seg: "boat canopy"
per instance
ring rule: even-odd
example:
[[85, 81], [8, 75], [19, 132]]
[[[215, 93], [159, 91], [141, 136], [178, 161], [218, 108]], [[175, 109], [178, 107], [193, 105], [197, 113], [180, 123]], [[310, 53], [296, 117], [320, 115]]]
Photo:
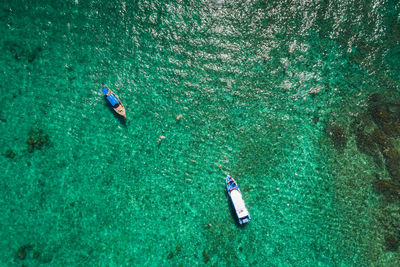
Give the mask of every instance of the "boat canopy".
[[231, 193], [231, 199], [239, 219], [244, 217], [249, 216], [249, 214], [244, 201], [241, 194], [238, 190], [232, 190]]
[[106, 96], [109, 92], [109, 89], [105, 87], [102, 89], [102, 91]]
[[115, 95], [113, 94], [109, 94], [111, 95], [107, 96], [108, 101], [110, 102], [112, 106], [114, 106], [119, 103], [119, 102]]

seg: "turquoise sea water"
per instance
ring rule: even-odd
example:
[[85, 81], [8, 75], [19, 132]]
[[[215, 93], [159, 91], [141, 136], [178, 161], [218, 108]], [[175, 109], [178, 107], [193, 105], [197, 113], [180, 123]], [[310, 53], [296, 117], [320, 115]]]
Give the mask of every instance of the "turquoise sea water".
[[[389, 266], [398, 266], [400, 234], [400, 155], [400, 77], [400, 5], [398, 1], [154, 1], [0, 1], [0, 90], [3, 97], [0, 115], [2, 177], [0, 181], [0, 266]], [[238, 181], [253, 220], [243, 228], [236, 225], [224, 189], [224, 179], [228, 173]], [[127, 120], [119, 118], [107, 104], [100, 91], [104, 84], [117, 94], [127, 109]]]

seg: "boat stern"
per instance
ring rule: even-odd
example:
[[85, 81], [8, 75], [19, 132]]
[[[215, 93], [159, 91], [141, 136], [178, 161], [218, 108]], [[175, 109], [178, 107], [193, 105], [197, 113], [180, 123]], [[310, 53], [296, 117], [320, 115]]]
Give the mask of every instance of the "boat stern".
[[238, 218], [239, 225], [240, 224], [242, 224], [240, 225], [248, 223], [251, 219], [252, 218], [248, 215], [249, 216], [246, 216], [242, 218]]
[[236, 189], [232, 190], [230, 195], [232, 203], [236, 213], [238, 220], [239, 224], [243, 224], [248, 222], [251, 220], [250, 215], [248, 211], [244, 201], [242, 195], [240, 191]]
[[117, 108], [114, 108], [115, 111], [120, 115], [126, 118], [126, 113], [125, 109], [121, 103]]

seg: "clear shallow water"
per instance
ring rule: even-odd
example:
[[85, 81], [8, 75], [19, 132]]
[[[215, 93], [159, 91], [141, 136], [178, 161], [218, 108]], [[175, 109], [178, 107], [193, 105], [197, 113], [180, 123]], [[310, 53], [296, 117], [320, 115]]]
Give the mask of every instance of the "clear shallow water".
[[[1, 4], [1, 92], [6, 96], [0, 116], [3, 176], [0, 183], [1, 201], [0, 261], [4, 265], [177, 265], [241, 266], [249, 263], [258, 266], [336, 266], [395, 265], [399, 260], [399, 251], [388, 245], [399, 241], [398, 199], [389, 199], [375, 190], [373, 184], [378, 180], [394, 180], [382, 151], [367, 155], [357, 141], [359, 130], [369, 134], [382, 125], [371, 117], [371, 107], [377, 105], [388, 108], [392, 117], [396, 117], [396, 107], [387, 103], [399, 103], [399, 4], [394, 1], [376, 1], [363, 5], [348, 1], [334, 3], [303, 1], [269, 3], [261, 1], [144, 2], [68, 1], [62, 4], [43, 1], [35, 6], [16, 1]], [[244, 228], [236, 227], [224, 191], [224, 177], [229, 173], [239, 182], [253, 220]], [[100, 93], [101, 85], [107, 85], [118, 95], [127, 108], [128, 121], [120, 120], [110, 109]], [[27, 141], [31, 130], [48, 137], [49, 142], [29, 153]], [[373, 93], [381, 93], [381, 99], [372, 103], [369, 97]], [[398, 149], [398, 136], [389, 136], [390, 142]], [[166, 137], [158, 144], [160, 136]]]

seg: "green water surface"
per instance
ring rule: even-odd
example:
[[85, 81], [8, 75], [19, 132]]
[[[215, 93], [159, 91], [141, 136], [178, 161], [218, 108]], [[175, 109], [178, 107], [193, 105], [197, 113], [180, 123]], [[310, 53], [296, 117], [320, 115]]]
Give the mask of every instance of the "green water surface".
[[[373, 186], [379, 180], [398, 182], [390, 171], [388, 155], [373, 142], [374, 153], [365, 153], [366, 146], [360, 143], [360, 132], [368, 134], [387, 125], [398, 125], [400, 96], [400, 5], [398, 1], [229, 1], [225, 0], [179, 1], [142, 0], [134, 1], [73, 0], [60, 1], [14, 1], [0, 2], [0, 68], [2, 103], [0, 114], [1, 149], [0, 210], [0, 266], [363, 266], [399, 266], [400, 220], [398, 190], [388, 198]], [[226, 174], [232, 175], [238, 182], [253, 220], [244, 227], [237, 227], [224, 188]], [[117, 94], [127, 109], [127, 120], [118, 117], [103, 98], [100, 89], [106, 85]], [[380, 123], [372, 110], [376, 105], [385, 109], [391, 117], [390, 122]], [[388, 137], [394, 149], [399, 149], [400, 138], [395, 134]]]

